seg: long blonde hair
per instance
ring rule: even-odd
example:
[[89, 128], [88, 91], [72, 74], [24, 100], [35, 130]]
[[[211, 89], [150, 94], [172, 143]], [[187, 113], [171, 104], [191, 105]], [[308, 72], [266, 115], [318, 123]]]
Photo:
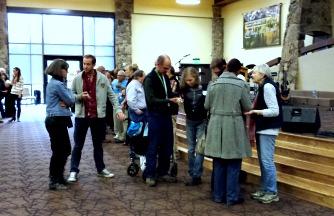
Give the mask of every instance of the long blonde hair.
[[186, 77], [190, 76], [194, 78], [195, 79], [195, 83], [193, 87], [195, 87], [195, 88], [199, 86], [200, 86], [199, 72], [193, 67], [189, 67], [187, 68], [183, 71], [180, 82], [180, 84], [181, 89], [184, 89], [189, 88], [189, 87], [185, 80], [186, 78]]

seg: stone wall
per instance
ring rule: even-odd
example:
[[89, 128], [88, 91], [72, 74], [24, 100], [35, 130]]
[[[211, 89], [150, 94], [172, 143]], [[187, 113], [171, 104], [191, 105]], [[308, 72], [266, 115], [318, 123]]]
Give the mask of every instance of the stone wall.
[[212, 9], [213, 13], [212, 26], [212, 53], [211, 51], [212, 58], [216, 58], [218, 57], [222, 58], [224, 54], [224, 27], [223, 18], [221, 18], [222, 8], [221, 6], [213, 6]]
[[125, 63], [125, 65], [130, 65], [132, 62], [132, 44], [131, 40], [132, 36], [131, 25], [131, 14], [133, 13], [134, 5], [134, 0], [115, 0], [115, 63], [115, 67], [123, 67]]
[[296, 83], [297, 83], [298, 63], [298, 59], [300, 51], [300, 48], [304, 47], [305, 34], [317, 37], [317, 36], [330, 35], [332, 31], [331, 14], [331, 0], [290, 0], [289, 12], [287, 20], [286, 30], [284, 36], [280, 68], [278, 77], [281, 83], [289, 83], [289, 87], [293, 90], [297, 88]]
[[1, 68], [5, 68], [8, 73], [8, 42], [7, 23], [7, 19], [6, 0], [0, 0], [0, 66]]

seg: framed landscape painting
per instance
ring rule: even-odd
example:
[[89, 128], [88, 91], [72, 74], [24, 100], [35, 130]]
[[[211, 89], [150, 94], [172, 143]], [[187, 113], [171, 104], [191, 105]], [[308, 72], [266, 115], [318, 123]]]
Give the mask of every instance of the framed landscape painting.
[[244, 24], [243, 45], [244, 49], [249, 49], [261, 47], [265, 47], [279, 45], [281, 44], [281, 38], [280, 34], [281, 30], [281, 17], [280, 13], [281, 9], [281, 4], [275, 5], [248, 12], [243, 15]]

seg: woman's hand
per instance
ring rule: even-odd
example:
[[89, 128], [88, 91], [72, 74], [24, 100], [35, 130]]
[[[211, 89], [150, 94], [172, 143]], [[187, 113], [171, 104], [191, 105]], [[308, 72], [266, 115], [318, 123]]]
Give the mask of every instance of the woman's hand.
[[62, 101], [59, 102], [59, 103], [61, 107], [66, 109], [67, 107], [67, 105]]
[[262, 115], [263, 113], [263, 111], [261, 110], [252, 110], [248, 112], [243, 113], [246, 115], [253, 115], [251, 114]]

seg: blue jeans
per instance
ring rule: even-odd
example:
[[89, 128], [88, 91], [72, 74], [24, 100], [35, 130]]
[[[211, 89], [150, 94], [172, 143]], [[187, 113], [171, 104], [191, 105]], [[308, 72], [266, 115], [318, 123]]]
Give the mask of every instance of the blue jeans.
[[[168, 174], [170, 165], [170, 158], [173, 151], [173, 128], [171, 116], [161, 115], [153, 115], [147, 115], [148, 127], [148, 132], [149, 142], [148, 147], [146, 153], [146, 168], [145, 172], [147, 178], [154, 178], [158, 175], [159, 176], [163, 176]], [[157, 155], [159, 155], [158, 158], [158, 167], [157, 164]]]
[[260, 166], [261, 174], [261, 190], [274, 193], [277, 193], [277, 176], [276, 169], [274, 161], [275, 143], [276, 137], [277, 136], [273, 135], [256, 134], [256, 143], [259, 162]]
[[96, 168], [99, 173], [106, 167], [103, 161], [103, 152], [102, 141], [104, 137], [105, 131], [105, 118], [75, 118], [74, 136], [74, 140], [75, 144], [72, 151], [71, 164], [71, 172], [79, 172], [79, 165], [80, 163], [82, 150], [84, 145], [87, 132], [90, 127], [91, 132], [94, 150], [94, 159]]
[[188, 172], [190, 176], [195, 177], [199, 177], [202, 175], [203, 171], [203, 166], [204, 156], [199, 154], [195, 153], [196, 144], [196, 140], [202, 136], [205, 131], [206, 120], [196, 121], [188, 120], [187, 118], [186, 123], [186, 133], [187, 137], [188, 153]]
[[227, 203], [239, 200], [239, 195], [240, 189], [238, 181], [242, 163], [242, 159], [231, 159], [213, 158], [213, 181], [214, 193], [213, 197], [216, 202], [221, 202], [226, 199]]

